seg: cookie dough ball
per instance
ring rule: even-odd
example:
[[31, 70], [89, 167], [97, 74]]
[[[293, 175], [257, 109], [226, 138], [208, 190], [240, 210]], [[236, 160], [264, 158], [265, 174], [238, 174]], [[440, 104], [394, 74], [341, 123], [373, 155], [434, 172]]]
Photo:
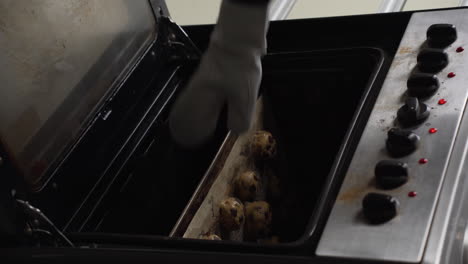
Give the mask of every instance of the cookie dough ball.
[[221, 239], [218, 235], [214, 234], [211, 234], [210, 233], [200, 236], [200, 239], [207, 240], [221, 240]]
[[256, 201], [258, 202], [253, 202], [246, 205], [246, 222], [244, 232], [245, 230], [245, 239], [253, 241], [268, 236], [270, 229], [271, 222], [272, 218], [272, 214], [270, 205], [266, 202], [262, 201]]
[[276, 156], [277, 146], [276, 141], [270, 132], [266, 131], [257, 131], [254, 135], [252, 139], [251, 146], [252, 152], [255, 156], [256, 157], [260, 159], [268, 159], [272, 158]]
[[245, 171], [236, 178], [235, 185], [235, 190], [237, 197], [241, 199], [243, 201], [250, 201], [254, 200], [260, 187], [260, 180], [256, 172], [254, 171]]
[[219, 209], [219, 217], [220, 223], [223, 228], [228, 231], [232, 231], [240, 229], [241, 226], [244, 220], [244, 207], [242, 202], [235, 198], [231, 197], [221, 201]]

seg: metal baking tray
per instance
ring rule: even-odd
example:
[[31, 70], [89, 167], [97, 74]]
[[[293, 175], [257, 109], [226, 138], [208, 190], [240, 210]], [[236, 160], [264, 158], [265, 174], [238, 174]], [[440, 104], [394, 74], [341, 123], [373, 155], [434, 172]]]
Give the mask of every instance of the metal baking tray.
[[[269, 55], [265, 60], [265, 76], [262, 86], [262, 95], [258, 101], [254, 127], [245, 134], [238, 137], [229, 133], [212, 163], [171, 232], [170, 236], [196, 239], [208, 234], [217, 234], [224, 239], [240, 242], [244, 240], [242, 230], [229, 233], [223, 232], [219, 225], [218, 207], [221, 200], [234, 195], [234, 182], [237, 175], [247, 170], [256, 170], [261, 179], [261, 190], [257, 195], [256, 200], [265, 200], [270, 203], [273, 209], [272, 236], [277, 236], [280, 243], [292, 243], [309, 238], [314, 232], [320, 218], [327, 214], [327, 203], [333, 199], [333, 187], [339, 184], [347, 161], [354, 147], [355, 139], [359, 137], [359, 125], [366, 117], [366, 109], [373, 104], [373, 94], [378, 87], [371, 92], [383, 64], [384, 56], [379, 50], [362, 48], [344, 50], [334, 50], [294, 54], [283, 54]], [[278, 144], [278, 153], [276, 158], [268, 163], [259, 165], [249, 152], [250, 139], [257, 130], [265, 130], [272, 133]]]

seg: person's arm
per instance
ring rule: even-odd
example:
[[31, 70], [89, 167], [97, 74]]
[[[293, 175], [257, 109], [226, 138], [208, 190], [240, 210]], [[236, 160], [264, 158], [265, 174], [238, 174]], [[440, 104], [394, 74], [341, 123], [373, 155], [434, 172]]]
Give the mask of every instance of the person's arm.
[[239, 134], [248, 130], [251, 125], [262, 74], [261, 58], [266, 52], [266, 34], [268, 27], [268, 0], [223, 0], [221, 7], [217, 24], [212, 34], [209, 46], [202, 58], [201, 63], [189, 82], [185, 90], [177, 100], [172, 110], [169, 121], [171, 133], [176, 142], [187, 147], [194, 147], [202, 144], [213, 134], [217, 124], [220, 112], [226, 103], [228, 108], [228, 128], [233, 132]]

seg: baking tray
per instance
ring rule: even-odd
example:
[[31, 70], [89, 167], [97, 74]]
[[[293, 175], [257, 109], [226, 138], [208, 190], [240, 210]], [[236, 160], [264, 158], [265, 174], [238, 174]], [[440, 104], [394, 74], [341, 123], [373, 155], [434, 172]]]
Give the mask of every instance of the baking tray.
[[[194, 193], [171, 232], [169, 236], [196, 239], [208, 234], [216, 234], [229, 241], [243, 242], [242, 230], [225, 234], [219, 226], [218, 219], [220, 201], [230, 196], [234, 196], [233, 183], [236, 176], [243, 171], [253, 169], [257, 171], [262, 179], [262, 189], [256, 199], [272, 203], [273, 213], [272, 235], [278, 236], [281, 243], [285, 245], [296, 245], [303, 242], [316, 233], [318, 224], [328, 215], [329, 206], [334, 197], [361, 131], [379, 89], [379, 79], [385, 56], [381, 50], [368, 48], [343, 49], [296, 53], [271, 54], [265, 58], [264, 65], [265, 72], [262, 87], [262, 95], [258, 102], [254, 125], [246, 134], [239, 136], [228, 134], [207, 172], [200, 182]], [[278, 140], [278, 155], [271, 166], [267, 165], [259, 168], [248, 151], [250, 139], [256, 130], [268, 130]], [[279, 183], [281, 192], [295, 195], [275, 197], [268, 195], [272, 180]]]

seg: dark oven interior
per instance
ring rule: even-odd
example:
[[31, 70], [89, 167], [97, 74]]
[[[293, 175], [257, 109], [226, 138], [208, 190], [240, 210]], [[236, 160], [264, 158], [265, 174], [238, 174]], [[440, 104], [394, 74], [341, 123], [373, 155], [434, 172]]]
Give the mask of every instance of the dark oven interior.
[[[313, 221], [326, 214], [326, 201], [322, 198], [329, 196], [331, 183], [338, 184], [346, 166], [347, 159], [352, 153], [359, 135], [359, 128], [365, 124], [367, 113], [362, 110], [358, 119], [353, 118], [361, 109], [361, 105], [372, 105], [378, 87], [374, 81], [381, 68], [383, 57], [379, 50], [363, 48], [279, 54], [268, 55], [264, 60], [264, 75], [261, 91], [266, 104], [265, 127], [275, 132], [280, 149], [284, 154], [278, 164], [278, 172], [283, 184], [281, 199], [273, 207], [273, 232], [279, 236], [282, 242], [297, 241], [314, 228]], [[227, 133], [222, 117], [216, 136], [205, 146], [196, 150], [181, 149], [172, 140], [167, 129], [167, 115], [173, 98], [167, 97], [168, 102], [158, 118], [147, 130], [145, 136], [150, 139], [139, 142], [139, 148], [144, 149], [138, 156], [129, 157], [124, 162], [124, 167], [104, 184], [108, 187], [94, 200], [94, 210], [81, 217], [82, 221], [74, 227], [67, 227], [67, 232], [82, 233], [157, 235], [168, 236], [216, 154]], [[67, 219], [55, 208], [48, 211], [53, 221], [65, 223]], [[66, 190], [70, 196], [74, 193], [91, 193], [90, 189], [78, 189], [71, 186]], [[182, 87], [189, 74], [189, 72], [170, 88]], [[40, 192], [35, 199], [44, 205]], [[96, 177], [91, 174], [80, 177]], [[340, 152], [347, 153], [341, 158]], [[76, 213], [78, 208], [72, 208]]]

